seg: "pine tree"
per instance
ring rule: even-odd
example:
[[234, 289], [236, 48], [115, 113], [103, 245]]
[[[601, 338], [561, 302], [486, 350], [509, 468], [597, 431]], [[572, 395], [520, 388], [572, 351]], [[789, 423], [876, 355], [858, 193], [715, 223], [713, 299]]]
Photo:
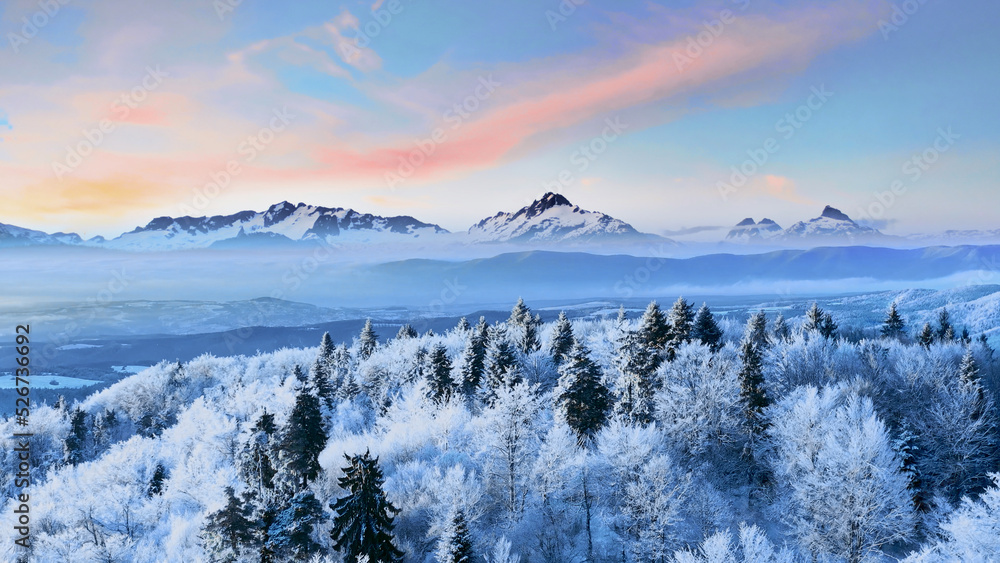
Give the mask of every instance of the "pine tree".
[[622, 339], [618, 355], [618, 364], [619, 376], [615, 390], [616, 400], [614, 407], [614, 414], [634, 424], [646, 425], [653, 421], [653, 397], [658, 386], [655, 374], [661, 362], [660, 358], [656, 350], [650, 347], [640, 333], [630, 331]]
[[307, 375], [303, 372], [301, 367], [297, 364], [293, 366], [292, 375], [297, 382], [304, 386], [309, 385], [309, 379]]
[[885, 338], [899, 339], [904, 334], [905, 328], [905, 321], [899, 313], [895, 301], [891, 304], [881, 330], [881, 334]]
[[806, 320], [803, 326], [803, 330], [806, 332], [820, 332], [823, 326], [825, 313], [819, 306], [817, 302], [814, 302], [810, 309], [806, 313]]
[[292, 479], [296, 490], [302, 490], [319, 475], [321, 468], [317, 458], [326, 446], [327, 436], [323, 422], [318, 398], [307, 389], [300, 389], [297, 394], [296, 402], [283, 431], [279, 447], [285, 460], [284, 468]]
[[930, 323], [925, 323], [925, 324], [918, 338], [918, 343], [926, 349], [930, 348], [934, 341], [935, 335]]
[[330, 362], [321, 355], [317, 357], [310, 369], [309, 378], [309, 383], [314, 390], [318, 398], [326, 405], [328, 409], [333, 409], [334, 404], [335, 392], [332, 381]]
[[[520, 380], [517, 368], [517, 360], [514, 349], [507, 337], [505, 325], [497, 324], [490, 331], [485, 373], [487, 390], [491, 392], [495, 390], [502, 385], [512, 386]], [[492, 392], [487, 395], [492, 396]]]
[[435, 402], [439, 404], [446, 403], [450, 398], [455, 387], [455, 382], [451, 375], [452, 369], [452, 364], [447, 354], [446, 348], [442, 344], [438, 344], [434, 348], [431, 354], [430, 361], [431, 366], [428, 378], [428, 382], [430, 390], [430, 398]]
[[616, 326], [620, 329], [624, 328], [625, 324], [628, 320], [626, 310], [624, 306], [625, 305], [621, 305], [617, 313], [616, 322]]
[[475, 559], [471, 537], [464, 512], [460, 509], [455, 511], [451, 518], [448, 526], [440, 539], [437, 551], [437, 563], [472, 563]]
[[225, 487], [226, 505], [218, 511], [207, 516], [204, 531], [213, 539], [210, 543], [217, 545], [220, 552], [228, 551], [233, 558], [238, 557], [245, 546], [251, 544], [254, 539], [254, 524], [250, 519], [250, 509], [236, 497], [233, 487]]
[[409, 324], [405, 324], [400, 327], [395, 338], [397, 340], [403, 340], [407, 339], [416, 338], [418, 335], [417, 331]]
[[240, 460], [240, 469], [241, 475], [261, 501], [266, 503], [275, 485], [274, 480], [276, 473], [272, 459], [271, 452], [272, 437], [277, 433], [277, 429], [273, 414], [269, 413], [265, 409], [252, 428], [252, 433], [247, 443], [244, 447]]
[[980, 373], [973, 354], [971, 346], [967, 348], [960, 365], [959, 372], [960, 379], [962, 383], [971, 386], [979, 384], [980, 377]]
[[367, 319], [359, 338], [358, 354], [361, 359], [368, 359], [374, 352], [378, 345], [378, 336], [374, 330], [371, 319]]
[[831, 314], [826, 313], [823, 319], [823, 323], [820, 329], [820, 332], [823, 337], [827, 339], [835, 339], [837, 336], [838, 325], [834, 320]]
[[611, 404], [610, 391], [601, 383], [601, 370], [590, 358], [588, 348], [576, 342], [566, 359], [559, 369], [560, 377], [555, 393], [555, 404], [571, 429], [576, 433], [579, 443], [584, 444], [590, 441], [605, 424]]
[[696, 339], [704, 345], [708, 346], [713, 353], [718, 352], [721, 348], [723, 335], [715, 320], [713, 315], [706, 303], [701, 306], [696, 315], [691, 333], [691, 338]]
[[408, 375], [405, 379], [405, 383], [411, 383], [415, 381], [426, 379], [430, 376], [430, 367], [428, 357], [428, 350], [423, 346], [419, 346], [416, 351], [413, 358]]
[[330, 535], [335, 544], [335, 549], [343, 555], [345, 561], [356, 561], [359, 557], [366, 556], [370, 563], [394, 563], [402, 560], [403, 553], [393, 545], [394, 516], [400, 512], [387, 498], [383, 489], [384, 477], [378, 465], [378, 458], [372, 458], [367, 450], [364, 455], [346, 456], [348, 466], [343, 468], [344, 476], [339, 479], [339, 486], [348, 492], [347, 496], [341, 498], [331, 505], [335, 515]]
[[306, 561], [321, 550], [322, 546], [311, 537], [317, 525], [322, 523], [325, 519], [323, 508], [311, 490], [304, 490], [295, 494], [290, 500], [287, 506], [276, 514], [268, 530], [268, 546], [274, 553], [285, 561]]
[[463, 360], [461, 368], [462, 382], [462, 389], [464, 394], [471, 397], [479, 388], [485, 371], [488, 346], [489, 342], [489, 327], [484, 317], [480, 317], [478, 324], [470, 332], [463, 355]]
[[70, 416], [70, 431], [64, 442], [64, 459], [65, 463], [75, 466], [84, 461], [85, 455], [85, 449], [88, 431], [86, 424], [86, 413], [79, 407], [75, 407]]
[[896, 449], [901, 461], [901, 471], [909, 477], [908, 489], [911, 495], [914, 509], [921, 513], [929, 512], [931, 508], [928, 496], [924, 490], [924, 486], [917, 460], [917, 454], [919, 449], [915, 444], [916, 440], [912, 433], [904, 429], [896, 443]]
[[942, 309], [941, 313], [939, 314], [938, 327], [935, 335], [939, 341], [946, 342], [950, 342], [954, 340], [954, 329], [950, 321], [950, 315], [947, 309]]
[[679, 297], [670, 310], [667, 317], [667, 321], [670, 328], [671, 339], [675, 349], [684, 343], [690, 342], [694, 319], [694, 314], [693, 307], [683, 297]]
[[538, 337], [537, 330], [541, 320], [533, 317], [530, 310], [520, 297], [512, 310], [507, 324], [516, 331], [515, 337], [518, 350], [525, 355], [529, 354], [540, 349], [540, 343]]
[[574, 342], [574, 337], [571, 324], [564, 311], [560, 313], [552, 333], [550, 351], [554, 362], [557, 366], [563, 362], [565, 355], [569, 353], [573, 346]]
[[760, 334], [762, 330], [760, 326], [763, 312], [749, 319], [741, 346], [741, 368], [738, 374], [740, 385], [740, 396], [744, 413], [744, 422], [748, 439], [743, 454], [748, 470], [749, 484], [755, 487], [764, 484], [766, 478], [754, 457], [754, 453], [757, 442], [762, 438], [767, 427], [764, 412], [771, 403], [771, 399], [766, 392], [763, 371], [763, 351], [767, 345], [766, 334], [762, 340]]
[[786, 342], [790, 339], [791, 333], [789, 326], [783, 314], [779, 314], [774, 322], [772, 333], [774, 340], [778, 342]]
[[745, 329], [744, 340], [749, 340], [761, 351], [765, 350], [770, 345], [770, 341], [767, 331], [767, 317], [763, 311], [752, 314], [749, 318]]
[[150, 481], [147, 487], [147, 498], [162, 495], [164, 488], [164, 483], [167, 477], [165, 468], [161, 463], [157, 463]]
[[664, 350], [671, 337], [670, 327], [658, 304], [654, 300], [648, 306], [639, 322], [638, 333], [646, 345], [650, 348], [659, 352]]
[[463, 334], [468, 332], [472, 328], [466, 317], [462, 317], [458, 322], [457, 326], [455, 327], [455, 331]]

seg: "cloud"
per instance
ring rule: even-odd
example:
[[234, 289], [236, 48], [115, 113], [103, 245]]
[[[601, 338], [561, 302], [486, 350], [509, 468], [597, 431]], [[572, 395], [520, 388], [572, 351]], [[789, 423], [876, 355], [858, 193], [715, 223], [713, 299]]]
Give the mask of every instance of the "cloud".
[[759, 193], [773, 198], [792, 203], [808, 205], [819, 205], [816, 201], [799, 194], [795, 182], [787, 177], [774, 175], [766, 175], [751, 183], [751, 189]]
[[116, 177], [97, 181], [69, 178], [61, 181], [53, 179], [34, 184], [8, 196], [5, 207], [5, 214], [9, 214], [9, 220], [14, 221], [24, 218], [44, 221], [54, 217], [69, 216], [87, 216], [99, 218], [120, 217], [139, 209], [156, 207], [171, 197], [162, 186], [147, 180], [129, 177]]
[[578, 126], [589, 121], [654, 104], [668, 102], [683, 106], [685, 97], [709, 93], [740, 80], [764, 80], [804, 67], [814, 56], [831, 47], [863, 37], [875, 30], [876, 19], [867, 2], [847, 2], [833, 6], [804, 9], [772, 19], [760, 15], [737, 18], [712, 44], [680, 69], [674, 56], [687, 54], [687, 36], [649, 44], [636, 45], [602, 64], [590, 64], [590, 70], [568, 74], [558, 67], [567, 61], [548, 60], [552, 73], [529, 72], [533, 80], [526, 83], [513, 82], [500, 72], [480, 74], [499, 83], [494, 106], [468, 112], [470, 117], [461, 121], [437, 120], [425, 136], [439, 128], [447, 138], [433, 145], [433, 154], [421, 156], [418, 146], [410, 139], [389, 144], [372, 143], [362, 150], [345, 144], [318, 149], [316, 158], [338, 177], [371, 179], [406, 168], [405, 160], [421, 161], [409, 177], [425, 181], [493, 166], [538, 136]]

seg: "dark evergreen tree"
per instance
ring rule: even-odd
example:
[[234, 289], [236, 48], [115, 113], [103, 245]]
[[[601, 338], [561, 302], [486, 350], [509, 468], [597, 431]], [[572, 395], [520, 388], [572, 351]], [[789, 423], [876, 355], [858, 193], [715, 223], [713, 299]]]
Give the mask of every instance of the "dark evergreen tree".
[[409, 324], [405, 324], [400, 327], [395, 338], [397, 340], [402, 340], [414, 338], [418, 337], [417, 331]]
[[471, 537], [464, 511], [456, 510], [452, 516], [448, 526], [440, 539], [437, 555], [437, 563], [472, 563], [475, 559]]
[[321, 468], [317, 459], [327, 443], [327, 436], [322, 417], [318, 398], [305, 387], [298, 391], [295, 404], [282, 434], [279, 446], [285, 463], [283, 468], [291, 479], [296, 490], [302, 490], [318, 475]]
[[489, 327], [484, 317], [480, 317], [478, 324], [470, 332], [464, 353], [461, 369], [463, 393], [467, 396], [473, 396], [480, 387], [485, 370], [489, 340]]
[[741, 368], [738, 374], [740, 385], [740, 396], [744, 413], [744, 421], [747, 440], [743, 453], [743, 457], [748, 471], [749, 484], [753, 487], [764, 485], [767, 481], [766, 473], [760, 463], [755, 458], [756, 445], [763, 437], [767, 427], [764, 411], [772, 402], [766, 391], [763, 370], [763, 353], [766, 346], [766, 332], [764, 339], [760, 339], [760, 319], [751, 318], [747, 326], [741, 346]]
[[250, 509], [236, 496], [233, 487], [225, 487], [226, 505], [218, 511], [207, 516], [204, 528], [209, 537], [215, 539], [211, 544], [215, 544], [219, 552], [229, 551], [231, 560], [235, 560], [247, 546], [253, 543], [255, 534], [254, 523], [250, 518]]
[[657, 352], [640, 333], [630, 331], [623, 336], [619, 349], [618, 358], [619, 376], [615, 391], [616, 397], [614, 408], [615, 415], [634, 424], [646, 425], [653, 421], [653, 397], [658, 386], [655, 374], [661, 362]]
[[507, 336], [507, 331], [504, 325], [498, 323], [490, 331], [485, 373], [487, 393], [488, 397], [502, 385], [512, 386], [520, 381], [517, 358], [515, 351]]
[[164, 483], [167, 477], [165, 468], [161, 463], [157, 463], [153, 474], [147, 487], [147, 498], [153, 498], [151, 497], [162, 495], [164, 490]]
[[292, 375], [298, 383], [304, 386], [309, 384], [309, 378], [298, 364], [293, 366]]
[[411, 383], [415, 381], [426, 379], [430, 376], [430, 364], [427, 349], [423, 346], [419, 346], [415, 353], [411, 364], [409, 373], [405, 379], [406, 383]]
[[881, 330], [881, 334], [885, 338], [900, 339], [905, 332], [905, 321], [898, 311], [896, 303], [894, 302], [891, 304]]
[[818, 303], [814, 302], [810, 309], [806, 313], [806, 319], [802, 329], [806, 332], [821, 332], [825, 318], [825, 313], [818, 305]]
[[335, 549], [343, 555], [345, 561], [355, 561], [362, 556], [367, 556], [370, 563], [395, 563], [402, 560], [403, 554], [393, 544], [394, 517], [400, 511], [387, 500], [383, 489], [384, 479], [377, 457], [373, 459], [367, 451], [364, 455], [345, 456], [349, 464], [343, 470], [345, 475], [339, 479], [340, 487], [349, 493], [331, 505], [335, 515], [330, 535], [335, 543]]
[[744, 340], [749, 340], [761, 351], [765, 350], [770, 345], [770, 341], [767, 330], [767, 317], [763, 311], [752, 314], [749, 318], [745, 329]]
[[820, 329], [820, 332], [823, 337], [827, 339], [835, 339], [837, 336], [838, 326], [831, 314], [827, 313], [824, 316], [822, 325]]
[[959, 372], [959, 377], [963, 384], [970, 385], [979, 385], [980, 377], [980, 372], [974, 357], [971, 346], [967, 348], [960, 365]]
[[628, 320], [626, 310], [624, 306], [625, 305], [621, 305], [618, 311], [616, 319], [616, 325], [619, 329], [623, 329]]
[[74, 466], [85, 461], [85, 451], [88, 434], [88, 429], [86, 423], [86, 413], [79, 407], [75, 407], [70, 415], [70, 431], [64, 442], [64, 462]]
[[310, 369], [309, 378], [309, 383], [317, 396], [327, 408], [332, 410], [334, 406], [334, 400], [336, 395], [332, 380], [331, 368], [331, 364], [324, 360], [322, 356], [317, 358]]
[[359, 357], [362, 359], [368, 359], [374, 352], [378, 345], [378, 336], [374, 330], [371, 319], [367, 319], [359, 338], [358, 351]]
[[458, 322], [457, 326], [455, 328], [456, 331], [460, 333], [466, 333], [471, 330], [471, 326], [466, 317], [462, 317]]
[[918, 341], [920, 345], [927, 349], [934, 343], [935, 335], [930, 323], [925, 323], [924, 327], [918, 337]]
[[902, 471], [909, 476], [909, 483], [907, 488], [912, 498], [914, 508], [921, 513], [928, 513], [931, 508], [930, 499], [924, 489], [924, 484], [921, 475], [918, 462], [918, 449], [915, 438], [908, 430], [903, 430], [900, 437], [896, 443], [896, 449], [900, 457]]
[[559, 316], [554, 327], [551, 339], [550, 352], [554, 362], [557, 366], [562, 363], [565, 357], [571, 350], [575, 341], [571, 324], [564, 312], [560, 312]]
[[690, 342], [695, 317], [693, 307], [683, 297], [679, 297], [670, 310], [667, 317], [667, 321], [670, 328], [671, 339], [675, 348], [684, 343]]
[[935, 335], [938, 340], [944, 342], [950, 342], [954, 340], [954, 328], [950, 321], [950, 315], [947, 309], [942, 309], [939, 315], [938, 322], [938, 327]]
[[541, 320], [533, 317], [531, 311], [525, 304], [523, 299], [519, 298], [512, 311], [508, 321], [508, 326], [515, 331], [514, 338], [516, 342], [517, 349], [522, 353], [526, 355], [531, 353], [540, 349], [540, 344], [537, 332]]
[[713, 353], [718, 352], [722, 346], [722, 340], [723, 334], [707, 304], [703, 304], [695, 316], [691, 334], [692, 339], [696, 339], [704, 345], [708, 346]]
[[303, 490], [293, 496], [286, 507], [277, 513], [268, 530], [268, 545], [275, 555], [285, 561], [305, 561], [320, 551], [322, 546], [312, 538], [315, 528], [325, 520], [324, 510], [311, 490]]
[[439, 404], [445, 403], [450, 399], [455, 388], [455, 384], [452, 374], [452, 364], [447, 354], [446, 348], [442, 344], [438, 344], [434, 348], [431, 354], [430, 361], [431, 365], [428, 376], [428, 381], [430, 397], [433, 401]]
[[654, 300], [648, 306], [639, 322], [638, 333], [648, 348], [660, 352], [664, 350], [671, 337], [671, 331], [666, 319], [658, 304]]
[[787, 342], [791, 336], [791, 332], [788, 324], [783, 314], [779, 314], [775, 320], [772, 331], [773, 339], [778, 342]]
[[556, 406], [570, 427], [575, 433], [580, 444], [588, 443], [605, 424], [611, 404], [610, 391], [601, 383], [602, 376], [600, 368], [589, 358], [589, 351], [581, 343], [575, 343], [566, 360], [559, 368], [560, 378], [554, 394]]

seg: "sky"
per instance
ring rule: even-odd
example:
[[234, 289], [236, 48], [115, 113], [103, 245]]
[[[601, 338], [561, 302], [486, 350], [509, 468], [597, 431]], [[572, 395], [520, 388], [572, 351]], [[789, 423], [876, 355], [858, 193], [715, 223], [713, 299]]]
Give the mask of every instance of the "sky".
[[995, 200], [1000, 176], [1000, 35], [992, 28], [1000, 18], [996, 1], [748, 0], [645, 2], [626, 0], [514, 0], [457, 3], [443, 0], [302, 1], [291, 3], [259, 0], [3, 0], [0, 11], [0, 163], [0, 222], [44, 230], [114, 236], [163, 215], [214, 215], [267, 207], [283, 200], [389, 215], [408, 215], [460, 231], [488, 215], [518, 209], [549, 190], [559, 192], [581, 207], [603, 211], [648, 232], [666, 233], [703, 226], [729, 226], [746, 217], [774, 219], [784, 226], [816, 216], [828, 203], [891, 234], [1000, 227]]

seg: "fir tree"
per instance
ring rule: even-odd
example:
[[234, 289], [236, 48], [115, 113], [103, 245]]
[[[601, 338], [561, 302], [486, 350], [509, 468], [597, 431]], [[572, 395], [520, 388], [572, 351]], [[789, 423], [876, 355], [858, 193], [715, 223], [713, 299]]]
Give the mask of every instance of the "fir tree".
[[971, 347], [967, 347], [959, 368], [959, 376], [961, 381], [965, 384], [970, 386], [979, 384], [980, 376], [980, 372], [974, 357]]
[[825, 314], [823, 310], [819, 307], [817, 302], [814, 302], [810, 309], [806, 313], [806, 319], [802, 329], [806, 332], [820, 332], [823, 326]]
[[437, 563], [472, 563], [475, 559], [471, 537], [465, 515], [462, 510], [456, 510], [450, 519], [449, 524], [440, 539], [437, 551]]
[[569, 353], [573, 346], [574, 342], [574, 337], [571, 324], [564, 311], [560, 313], [552, 333], [550, 351], [554, 362], [557, 366], [563, 362], [565, 356]]
[[64, 459], [65, 463], [75, 466], [84, 461], [85, 455], [85, 449], [88, 431], [86, 423], [86, 413], [79, 407], [75, 407], [70, 416], [70, 431], [64, 442]]
[[319, 399], [326, 405], [328, 409], [333, 409], [334, 404], [335, 392], [332, 381], [331, 364], [322, 354], [317, 357], [310, 369], [309, 376], [309, 383]]
[[752, 314], [749, 318], [745, 329], [744, 340], [749, 340], [761, 351], [765, 350], [770, 344], [770, 342], [767, 331], [767, 317], [763, 311]]
[[466, 317], [462, 317], [458, 322], [457, 326], [455, 327], [455, 331], [459, 333], [466, 333], [472, 328]]
[[648, 347], [658, 352], [663, 351], [671, 337], [670, 327], [658, 304], [654, 300], [648, 306], [639, 322], [638, 333], [646, 345]]
[[368, 359], [374, 352], [378, 345], [378, 336], [374, 330], [371, 319], [367, 319], [359, 337], [358, 354], [361, 359]]
[[935, 335], [930, 323], [925, 323], [925, 324], [919, 336], [918, 337], [918, 341], [920, 345], [927, 349], [934, 343]]
[[661, 361], [658, 354], [639, 333], [630, 331], [623, 338], [619, 349], [618, 360], [619, 377], [616, 387], [616, 401], [614, 407], [614, 414], [634, 424], [646, 425], [652, 422], [653, 408], [653, 399], [657, 386], [655, 375]]
[[330, 535], [335, 544], [335, 549], [343, 555], [345, 561], [354, 561], [363, 556], [367, 557], [370, 563], [394, 563], [402, 560], [403, 553], [393, 545], [394, 516], [400, 512], [387, 498], [383, 489], [384, 478], [378, 463], [378, 458], [371, 458], [370, 452], [352, 457], [345, 455], [349, 465], [343, 469], [345, 475], [339, 479], [339, 486], [348, 492], [347, 496], [341, 498], [331, 505], [335, 515]]
[[904, 429], [896, 443], [896, 449], [899, 454], [902, 472], [909, 476], [908, 489], [911, 495], [914, 509], [921, 513], [927, 513], [931, 510], [930, 500], [924, 489], [924, 485], [917, 460], [918, 449], [915, 438], [909, 431]]
[[395, 340], [403, 340], [410, 339], [418, 337], [417, 331], [409, 324], [403, 324], [400, 328], [396, 335]]
[[265, 409], [252, 428], [252, 433], [242, 452], [240, 465], [241, 475], [262, 502], [268, 502], [270, 491], [274, 489], [274, 480], [276, 473], [271, 456], [271, 448], [272, 438], [277, 432], [273, 414], [268, 413]]
[[905, 321], [898, 311], [896, 303], [894, 302], [891, 304], [881, 330], [881, 334], [885, 338], [899, 339], [904, 334], [905, 328]]
[[423, 346], [419, 346], [414, 355], [409, 373], [405, 380], [406, 383], [411, 383], [415, 381], [426, 379], [430, 376], [430, 368], [428, 358], [428, 350]]
[[207, 516], [204, 531], [215, 541], [209, 542], [218, 545], [219, 551], [223, 552], [228, 551], [234, 559], [240, 555], [244, 547], [252, 543], [254, 539], [254, 524], [250, 518], [250, 509], [236, 497], [233, 487], [225, 487], [226, 505], [218, 511]]
[[623, 329], [628, 320], [626, 310], [624, 306], [625, 305], [621, 305], [617, 313], [616, 321], [616, 325], [619, 329]]
[[579, 443], [583, 444], [589, 442], [605, 424], [610, 406], [611, 399], [609, 390], [602, 384], [600, 368], [590, 359], [588, 350], [581, 343], [576, 343], [559, 369], [560, 377], [555, 393], [555, 403], [568, 425], [576, 434]]
[[950, 315], [947, 309], [942, 309], [939, 315], [938, 322], [938, 327], [935, 335], [939, 341], [946, 342], [950, 342], [954, 340], [954, 329], [950, 321]]
[[530, 310], [525, 304], [520, 297], [512, 310], [507, 325], [517, 330], [515, 337], [518, 350], [525, 355], [529, 354], [540, 349], [540, 344], [537, 332], [540, 320], [533, 317]]
[[325, 517], [322, 506], [311, 490], [303, 490], [294, 495], [290, 500], [287, 506], [276, 514], [268, 530], [268, 546], [278, 556], [285, 560], [305, 561], [321, 550], [322, 546], [312, 538], [316, 526], [324, 521]]
[[837, 336], [838, 326], [831, 314], [827, 313], [824, 316], [822, 326], [821, 324], [820, 332], [823, 337], [827, 339], [835, 339]]
[[442, 344], [438, 344], [434, 348], [431, 354], [430, 361], [431, 367], [428, 376], [428, 382], [430, 390], [430, 397], [435, 403], [442, 404], [449, 400], [455, 387], [455, 383], [451, 375], [452, 369], [452, 364], [447, 354], [446, 348]]
[[691, 337], [697, 340], [704, 345], [708, 346], [713, 353], [718, 352], [721, 348], [723, 335], [715, 320], [713, 315], [707, 304], [703, 304], [696, 314], [691, 333]]
[[772, 333], [775, 341], [782, 342], [786, 342], [790, 339], [791, 333], [789, 326], [783, 314], [779, 314], [774, 322]]
[[150, 481], [147, 487], [147, 498], [162, 495], [164, 488], [164, 483], [167, 477], [165, 468], [161, 463], [157, 463]]
[[486, 360], [486, 386], [488, 391], [494, 391], [502, 385], [514, 386], [520, 379], [517, 370], [517, 360], [514, 349], [507, 337], [506, 328], [502, 325], [498, 324], [491, 329], [489, 337], [489, 347]]
[[694, 319], [694, 314], [693, 307], [683, 297], [679, 297], [670, 310], [667, 317], [667, 321], [670, 328], [671, 339], [674, 344], [674, 348], [678, 347], [680, 344], [690, 342]]
[[298, 391], [295, 404], [283, 431], [279, 447], [285, 460], [284, 467], [293, 481], [295, 490], [303, 490], [322, 470], [317, 458], [326, 446], [327, 435], [324, 427], [318, 398], [307, 389], [303, 388]]
[[304, 386], [309, 385], [309, 378], [298, 364], [293, 366], [292, 375], [298, 383]]
[[489, 327], [484, 317], [480, 317], [479, 322], [470, 332], [464, 352], [461, 369], [463, 393], [467, 396], [473, 396], [479, 388], [486, 368], [487, 351], [489, 343]]

